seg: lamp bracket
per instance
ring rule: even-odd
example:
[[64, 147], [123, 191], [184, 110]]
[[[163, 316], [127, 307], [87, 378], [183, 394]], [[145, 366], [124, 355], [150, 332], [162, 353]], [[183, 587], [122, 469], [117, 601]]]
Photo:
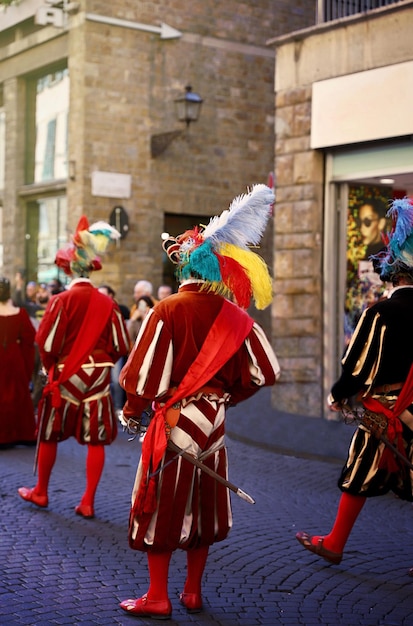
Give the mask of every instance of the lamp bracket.
[[183, 131], [181, 130], [176, 130], [163, 133], [156, 134], [151, 136], [151, 154], [152, 158], [156, 158], [158, 156], [163, 153], [173, 140], [182, 135]]

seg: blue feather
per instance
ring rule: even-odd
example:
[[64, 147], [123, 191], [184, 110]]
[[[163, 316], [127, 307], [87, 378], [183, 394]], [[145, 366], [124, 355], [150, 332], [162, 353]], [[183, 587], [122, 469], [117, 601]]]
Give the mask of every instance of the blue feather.
[[389, 244], [388, 242], [386, 254], [380, 253], [371, 258], [376, 260], [381, 279], [391, 281], [393, 276], [407, 268], [413, 268], [413, 205], [408, 197], [403, 198], [393, 200], [387, 215], [392, 218], [394, 226], [392, 232], [388, 234]]
[[194, 249], [189, 259], [190, 272], [191, 276], [198, 276], [209, 282], [216, 282], [221, 280], [221, 274], [218, 259], [212, 250], [210, 242], [204, 242], [203, 244]]
[[397, 199], [393, 201], [391, 208], [388, 213], [392, 218], [396, 218], [396, 222], [394, 230], [389, 243], [389, 248], [394, 259], [398, 259], [410, 267], [413, 263], [413, 206], [408, 197], [401, 199]]

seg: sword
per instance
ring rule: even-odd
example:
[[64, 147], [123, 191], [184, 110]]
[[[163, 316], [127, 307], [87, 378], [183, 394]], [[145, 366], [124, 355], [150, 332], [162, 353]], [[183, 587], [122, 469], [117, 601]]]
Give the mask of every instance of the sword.
[[[255, 504], [255, 500], [248, 494], [241, 489], [218, 474], [192, 455], [182, 449], [169, 439], [168, 442], [168, 448], [176, 453], [176, 456], [168, 462], [168, 464], [180, 456], [195, 466], [200, 469], [213, 478], [218, 482], [222, 484], [232, 491], [242, 499], [251, 504]], [[165, 465], [164, 465], [150, 476], [153, 476], [164, 470]]]
[[40, 439], [41, 426], [39, 423], [38, 430], [36, 441], [35, 453], [33, 465], [33, 475], [35, 476], [37, 471], [38, 459], [39, 455]]
[[365, 416], [366, 410], [362, 409], [358, 412], [353, 410], [349, 405], [343, 405], [342, 410], [343, 419], [346, 424], [349, 424], [355, 421], [356, 422], [363, 425], [371, 434], [382, 442], [411, 470], [413, 470], [413, 464], [394, 446], [380, 430], [384, 430], [385, 422], [376, 422], [377, 428], [374, 428], [367, 423], [366, 424]]
[[186, 451], [190, 448], [190, 444], [187, 448], [183, 449], [179, 449], [179, 452], [172, 457], [169, 461], [159, 466], [159, 468], [155, 471], [150, 474], [149, 473], [148, 479], [149, 479], [157, 475], [163, 471], [168, 465], [172, 464], [175, 460], [181, 456], [183, 456]]
[[[35, 453], [33, 467], [33, 475], [36, 475], [38, 461], [40, 442], [41, 433], [43, 424], [44, 416], [44, 412], [43, 410], [41, 415], [39, 423], [37, 425], [38, 430], [37, 434], [36, 443]], [[40, 368], [39, 375], [41, 378], [43, 389], [46, 385], [48, 380], [48, 375], [44, 368]]]
[[[188, 448], [182, 449], [169, 439], [167, 444], [170, 450], [176, 452], [175, 456], [166, 463], [162, 465], [148, 476], [148, 478], [154, 477], [164, 470], [167, 466], [180, 457], [184, 458], [191, 463], [209, 475], [232, 491], [242, 499], [251, 504], [255, 504], [255, 500], [248, 494], [215, 472], [203, 463], [187, 452]], [[129, 441], [133, 440], [138, 433], [145, 433], [149, 424], [152, 415], [152, 411], [144, 411], [141, 417], [131, 418], [125, 418], [122, 411], [118, 416], [119, 420], [123, 427], [123, 429], [133, 436]], [[143, 416], [147, 422], [143, 425]], [[142, 430], [142, 426], [145, 428]]]

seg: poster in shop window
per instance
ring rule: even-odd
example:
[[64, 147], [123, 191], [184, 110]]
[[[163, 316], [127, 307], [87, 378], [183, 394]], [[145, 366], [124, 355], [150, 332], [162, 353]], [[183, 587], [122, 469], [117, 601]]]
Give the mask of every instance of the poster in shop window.
[[383, 296], [386, 288], [373, 268], [373, 262], [370, 257], [380, 252], [384, 246], [382, 235], [390, 230], [389, 220], [386, 216], [389, 206], [389, 200], [392, 196], [392, 189], [388, 188], [362, 185], [362, 186], [349, 186], [349, 194], [347, 224], [347, 265], [344, 327], [345, 345], [347, 345], [361, 315], [364, 310]]

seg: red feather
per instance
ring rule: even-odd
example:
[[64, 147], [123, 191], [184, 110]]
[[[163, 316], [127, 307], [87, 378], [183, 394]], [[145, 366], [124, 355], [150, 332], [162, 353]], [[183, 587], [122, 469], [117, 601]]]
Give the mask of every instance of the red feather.
[[64, 273], [70, 276], [71, 274], [71, 263], [74, 258], [74, 247], [71, 245], [67, 245], [67, 246], [57, 251], [55, 259], [55, 264], [64, 271]]
[[75, 234], [73, 235], [72, 239], [76, 246], [80, 243], [79, 234], [81, 232], [89, 229], [89, 223], [87, 217], [83, 214], [80, 218], [76, 228]]
[[226, 286], [233, 294], [238, 305], [242, 308], [246, 309], [250, 304], [252, 292], [251, 282], [245, 270], [237, 261], [230, 257], [222, 255], [216, 254], [219, 262], [220, 270], [223, 282]]

